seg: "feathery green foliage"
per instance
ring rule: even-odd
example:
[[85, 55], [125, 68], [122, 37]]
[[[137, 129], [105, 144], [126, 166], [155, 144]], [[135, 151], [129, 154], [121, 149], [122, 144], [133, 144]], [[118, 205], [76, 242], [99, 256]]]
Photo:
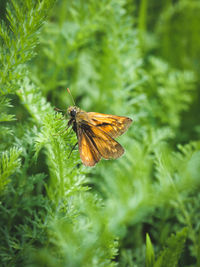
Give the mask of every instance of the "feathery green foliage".
[[175, 235], [170, 237], [167, 241], [167, 247], [163, 250], [161, 254], [158, 258], [155, 264], [155, 267], [174, 267], [178, 265], [178, 261], [183, 250], [184, 245], [187, 233], [187, 229], [186, 228], [179, 232]]
[[[0, 266], [99, 266], [153, 266], [198, 266], [200, 262], [199, 219], [200, 158], [199, 65], [199, 25], [197, 17], [199, 6], [196, 0], [172, 1], [148, 1], [110, 0], [106, 1], [32, 0], [6, 0], [0, 12], [0, 212]], [[72, 150], [77, 141], [76, 135], [67, 125], [66, 108], [72, 104], [66, 88], [71, 89], [76, 105], [85, 110], [128, 116], [133, 119], [133, 123], [127, 132], [119, 139], [126, 151], [122, 158], [108, 161], [102, 160], [93, 168], [87, 168], [81, 163], [77, 146]], [[54, 106], [65, 109], [63, 114], [54, 110]]]
[[160, 254], [157, 260], [155, 262], [153, 247], [149, 236], [147, 233], [146, 240], [146, 267], [173, 267], [178, 266], [178, 261], [180, 257], [184, 247], [186, 238], [187, 236], [187, 228], [184, 228], [184, 229], [167, 239], [167, 244]]
[[7, 151], [3, 152], [1, 156], [0, 169], [0, 189], [1, 193], [4, 189], [5, 190], [4, 188], [9, 181], [10, 176], [20, 167], [20, 160], [19, 158], [21, 150], [14, 147]]

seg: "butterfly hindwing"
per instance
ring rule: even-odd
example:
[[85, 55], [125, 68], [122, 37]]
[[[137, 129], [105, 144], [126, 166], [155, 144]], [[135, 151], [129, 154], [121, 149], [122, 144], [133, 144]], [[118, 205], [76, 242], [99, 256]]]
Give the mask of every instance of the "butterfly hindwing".
[[[78, 131], [79, 147], [80, 155], [82, 160], [85, 165], [90, 166], [92, 166], [96, 164], [100, 159], [102, 157], [106, 159], [115, 159], [121, 156], [124, 152], [124, 151], [123, 147], [108, 134], [102, 130], [95, 126], [89, 123], [85, 124], [86, 123], [82, 123], [79, 127]], [[86, 160], [86, 164], [85, 163]]]

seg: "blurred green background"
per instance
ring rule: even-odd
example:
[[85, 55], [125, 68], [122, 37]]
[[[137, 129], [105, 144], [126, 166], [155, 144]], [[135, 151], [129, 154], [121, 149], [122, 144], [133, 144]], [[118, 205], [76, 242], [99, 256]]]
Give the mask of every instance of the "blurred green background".
[[[200, 2], [196, 0], [104, 0], [100, 1], [90, 0], [48, 0], [44, 1], [28, 0], [0, 1], [0, 17], [2, 22], [0, 32], [0, 78], [0, 152], [1, 156], [0, 175], [0, 266], [145, 266], [149, 267], [200, 266], [200, 234], [199, 230], [200, 210], [199, 204], [200, 198], [200, 94], [199, 90], [200, 82]], [[76, 141], [76, 135], [70, 131], [63, 132], [67, 124], [62, 115], [55, 112], [54, 107], [66, 110], [72, 103], [66, 87], [69, 87], [77, 106], [86, 111], [90, 111], [127, 116], [133, 119], [133, 123], [127, 132], [118, 140], [127, 151], [121, 159], [108, 161], [102, 160], [93, 169], [82, 166], [77, 148], [68, 158], [70, 151]]]

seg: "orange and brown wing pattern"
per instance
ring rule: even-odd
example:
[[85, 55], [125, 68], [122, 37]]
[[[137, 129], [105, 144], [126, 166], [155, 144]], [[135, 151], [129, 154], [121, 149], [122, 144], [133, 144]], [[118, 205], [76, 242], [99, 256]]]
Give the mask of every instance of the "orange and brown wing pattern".
[[87, 166], [94, 166], [100, 159], [102, 157], [106, 159], [115, 159], [121, 156], [124, 152], [124, 151], [123, 147], [108, 134], [102, 130], [95, 126], [89, 123], [85, 124], [86, 123], [82, 123], [78, 128], [79, 150], [81, 159], [83, 163]]
[[128, 118], [128, 117], [105, 114], [93, 112], [87, 112], [87, 114], [92, 124], [96, 126], [98, 128], [109, 134], [111, 137], [115, 138], [121, 135], [125, 132], [126, 132], [130, 125], [132, 121], [132, 119]]
[[85, 166], [94, 166], [101, 158], [101, 156], [97, 149], [93, 143], [91, 139], [88, 135], [86, 131], [80, 127], [79, 126], [77, 130], [78, 138], [78, 142], [80, 157], [82, 161]]
[[102, 130], [97, 127], [90, 124], [90, 134], [92, 135], [92, 139], [98, 150], [101, 156], [106, 159], [115, 159], [121, 156], [124, 152], [124, 150], [122, 146], [108, 134]]

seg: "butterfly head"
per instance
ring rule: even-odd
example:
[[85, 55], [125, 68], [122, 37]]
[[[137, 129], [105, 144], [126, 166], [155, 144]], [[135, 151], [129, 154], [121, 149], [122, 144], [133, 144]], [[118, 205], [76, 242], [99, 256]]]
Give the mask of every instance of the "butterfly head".
[[68, 115], [72, 118], [75, 118], [77, 113], [79, 110], [80, 109], [75, 106], [70, 106], [67, 111]]

